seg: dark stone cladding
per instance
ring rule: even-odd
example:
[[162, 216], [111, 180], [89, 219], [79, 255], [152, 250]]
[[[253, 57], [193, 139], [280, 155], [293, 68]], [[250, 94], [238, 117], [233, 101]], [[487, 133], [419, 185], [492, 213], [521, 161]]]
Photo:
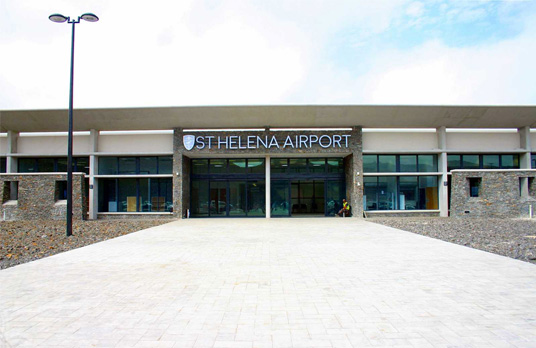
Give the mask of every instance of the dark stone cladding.
[[366, 212], [366, 214], [365, 214], [367, 218], [380, 218], [387, 217], [391, 218], [404, 217], [438, 217], [440, 216], [440, 212], [430, 211], [432, 212], [426, 212], [422, 211], [416, 212], [408, 211], [400, 212], [396, 212], [383, 211], [379, 212]]
[[[0, 208], [0, 219], [11, 220], [65, 220], [67, 207], [66, 201], [57, 201], [56, 181], [67, 181], [67, 174], [60, 174], [4, 174], [0, 175], [0, 197], [2, 197], [2, 204]], [[85, 194], [85, 182], [83, 173], [73, 173], [73, 220], [85, 220], [87, 217], [87, 198]], [[9, 201], [7, 185], [13, 181], [18, 182], [18, 199], [15, 201]]]
[[[281, 157], [302, 157], [308, 155], [323, 155], [327, 156], [339, 155], [345, 158], [347, 199], [350, 203], [354, 212], [353, 216], [362, 217], [362, 131], [361, 127], [352, 127], [352, 130], [336, 131], [237, 131], [205, 132], [185, 132], [180, 128], [174, 128], [173, 195], [175, 217], [183, 217], [189, 207], [190, 197], [190, 176], [190, 157], [263, 157], [267, 155]], [[251, 136], [271, 139], [273, 135], [277, 137], [279, 146], [268, 148], [263, 147], [252, 149], [236, 149], [218, 148], [214, 145], [210, 150], [206, 146], [203, 150], [195, 147], [191, 150], [186, 149], [183, 143], [183, 135], [211, 136], [223, 138], [229, 136], [241, 136], [243, 148], [247, 142], [247, 137]], [[314, 135], [318, 136], [327, 135], [331, 137], [335, 135], [348, 135], [348, 147], [323, 147], [318, 144], [300, 148], [282, 147], [288, 135], [292, 139], [301, 135]]]
[[[451, 194], [450, 215], [454, 217], [485, 217], [508, 218], [524, 218], [528, 217], [530, 205], [536, 215], [536, 170], [519, 170], [512, 171], [488, 170], [472, 171], [452, 170], [451, 187]], [[469, 178], [481, 178], [481, 183], [478, 197], [470, 197]], [[529, 187], [528, 192], [528, 196], [524, 197], [521, 196], [520, 178], [527, 178]]]

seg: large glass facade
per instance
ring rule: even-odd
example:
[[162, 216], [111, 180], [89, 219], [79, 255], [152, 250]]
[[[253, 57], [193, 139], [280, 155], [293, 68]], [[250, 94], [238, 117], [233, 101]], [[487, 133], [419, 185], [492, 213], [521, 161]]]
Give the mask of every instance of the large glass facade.
[[438, 176], [364, 176], [364, 209], [369, 211], [378, 210], [437, 210], [439, 206], [438, 197]]
[[265, 172], [264, 159], [221, 159], [192, 159], [191, 164], [192, 169], [191, 186], [191, 217], [240, 217], [265, 216]]
[[99, 157], [98, 161], [99, 165], [98, 169], [99, 175], [143, 175], [166, 174], [172, 174], [172, 156], [145, 156], [141, 157], [131, 156], [126, 156], [124, 157]]
[[520, 169], [519, 154], [507, 154], [503, 155], [495, 154], [491, 154], [479, 155], [477, 154], [463, 155], [456, 154], [447, 156], [447, 163], [448, 171], [456, 169]]
[[[23, 173], [55, 172], [67, 172], [67, 157], [47, 157], [35, 158], [23, 157], [18, 159], [18, 172]], [[73, 172], [82, 172], [89, 175], [89, 157], [73, 157]]]
[[7, 160], [6, 157], [0, 157], [0, 173], [6, 173], [7, 164]]
[[437, 155], [363, 155], [363, 169], [364, 173], [381, 173], [404, 172], [410, 173], [413, 172], [438, 172]]
[[137, 212], [172, 212], [172, 178], [103, 178], [99, 180], [99, 212], [122, 212], [126, 213]]

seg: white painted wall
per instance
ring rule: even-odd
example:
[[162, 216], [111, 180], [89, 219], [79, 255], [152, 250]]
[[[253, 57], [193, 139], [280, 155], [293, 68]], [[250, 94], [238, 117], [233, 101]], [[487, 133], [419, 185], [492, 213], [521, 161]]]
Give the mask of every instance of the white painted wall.
[[135, 153], [158, 152], [173, 152], [173, 134], [100, 134], [98, 142], [98, 152], [125, 153]]
[[520, 150], [520, 139], [519, 134], [515, 132], [509, 133], [484, 133], [480, 132], [476, 133], [472, 132], [473, 133], [466, 132], [462, 133], [456, 132], [447, 132], [447, 147], [448, 151], [463, 151], [486, 152], [513, 150]]
[[[41, 155], [50, 155], [67, 156], [67, 147], [68, 137], [63, 135], [59, 136], [19, 136], [18, 141], [18, 154]], [[75, 135], [73, 139], [73, 155], [91, 152], [90, 141], [90, 137], [87, 135]]]
[[0, 154], [4, 154], [7, 153], [7, 137], [0, 137]]
[[531, 132], [531, 143], [532, 151], [536, 151], [536, 132]]
[[363, 151], [386, 152], [422, 151], [425, 150], [438, 150], [438, 145], [437, 134], [434, 132], [364, 132], [363, 135]]

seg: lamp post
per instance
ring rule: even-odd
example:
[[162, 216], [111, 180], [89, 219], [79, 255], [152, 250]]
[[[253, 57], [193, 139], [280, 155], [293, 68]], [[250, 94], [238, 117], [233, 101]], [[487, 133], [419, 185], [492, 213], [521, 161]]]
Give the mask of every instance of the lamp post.
[[72, 236], [72, 208], [73, 204], [72, 193], [72, 163], [73, 141], [73, 88], [74, 66], [74, 53], [75, 31], [75, 24], [79, 24], [81, 19], [90, 22], [96, 22], [100, 19], [95, 15], [91, 13], [86, 13], [79, 16], [77, 20], [73, 20], [69, 17], [66, 17], [60, 14], [53, 14], [49, 16], [50, 20], [56, 23], [62, 23], [66, 22], [72, 25], [71, 55], [70, 78], [69, 116], [68, 137], [68, 152], [67, 175], [67, 194], [66, 233], [67, 237]]

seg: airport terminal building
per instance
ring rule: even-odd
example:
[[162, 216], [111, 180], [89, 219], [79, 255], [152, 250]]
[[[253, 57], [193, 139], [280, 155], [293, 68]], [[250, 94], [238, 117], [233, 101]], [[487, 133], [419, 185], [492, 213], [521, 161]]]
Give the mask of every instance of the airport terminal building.
[[[218, 107], [184, 107], [105, 109], [80, 109], [74, 111], [74, 219], [91, 219], [167, 217], [171, 218], [264, 217], [334, 216], [340, 210], [343, 197], [350, 202], [353, 217], [385, 216], [530, 217], [536, 215], [536, 106], [222, 106]], [[0, 112], [0, 220], [64, 219], [66, 209], [67, 133], [67, 110], [9, 110]]]

